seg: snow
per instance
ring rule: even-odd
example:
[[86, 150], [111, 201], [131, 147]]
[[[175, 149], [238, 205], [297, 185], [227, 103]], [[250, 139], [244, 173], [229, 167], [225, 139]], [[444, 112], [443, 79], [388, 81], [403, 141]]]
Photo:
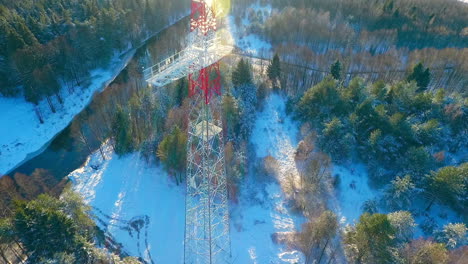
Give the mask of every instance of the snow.
[[63, 107], [60, 105], [56, 98], [52, 100], [57, 111], [54, 115], [49, 108], [46, 100], [42, 100], [39, 104], [39, 108], [42, 112], [45, 123], [41, 125], [35, 113], [33, 104], [29, 103], [23, 98], [7, 98], [0, 96], [0, 124], [4, 125], [0, 130], [0, 177], [12, 170], [44, 150], [57, 134], [69, 125], [74, 117], [84, 109], [91, 101], [95, 92], [99, 92], [106, 88], [118, 75], [127, 65], [134, 55], [137, 49], [143, 45], [148, 40], [162, 31], [170, 27], [177, 22], [188, 16], [189, 10], [172, 18], [168, 25], [159, 31], [148, 35], [146, 39], [142, 41], [139, 46], [133, 47], [129, 42], [127, 49], [119, 54], [114, 54], [108, 67], [104, 69], [101, 68], [90, 71], [89, 84], [84, 87], [75, 87], [75, 92], [70, 94], [65, 86], [60, 92], [64, 101]]
[[[298, 174], [294, 158], [298, 142], [298, 124], [294, 122], [286, 115], [285, 106], [285, 99], [278, 95], [274, 94], [269, 97], [265, 103], [265, 110], [258, 114], [258, 119], [254, 129], [252, 143], [256, 146], [257, 155], [260, 157], [272, 156], [279, 162], [281, 182], [285, 182], [290, 175], [296, 176]], [[343, 224], [352, 224], [362, 213], [362, 205], [368, 200], [375, 199], [380, 193], [369, 186], [368, 175], [365, 165], [361, 164], [351, 164], [345, 167], [343, 166], [333, 165], [332, 175], [340, 175], [340, 183], [336, 191], [336, 197], [330, 201], [330, 205], [337, 215]]]
[[[160, 167], [151, 166], [142, 160], [139, 154], [130, 154], [120, 158], [113, 154], [112, 148], [107, 143], [104, 147], [106, 160], [103, 160], [98, 151], [90, 156], [84, 166], [71, 173], [69, 177], [74, 184], [74, 189], [84, 196], [86, 202], [92, 206], [98, 219], [98, 224], [124, 246], [124, 251], [131, 255], [141, 257], [149, 262], [162, 263], [182, 263], [183, 254], [184, 218], [184, 201], [185, 189], [183, 185], [177, 187]], [[239, 203], [231, 205], [231, 238], [233, 263], [303, 263], [303, 254], [282, 244], [276, 244], [272, 238], [277, 234], [286, 234], [297, 230], [305, 220], [302, 216], [292, 213], [281, 187], [282, 180], [260, 183], [251, 174], [241, 188]], [[271, 103], [257, 116], [252, 142], [256, 147], [259, 158], [272, 154], [280, 160], [280, 170], [284, 172], [294, 168], [293, 155], [297, 142], [297, 126], [285, 115], [285, 100], [276, 94], [268, 99]], [[136, 228], [139, 222], [144, 223], [140, 229]]]
[[265, 101], [265, 109], [257, 115], [257, 120], [252, 133], [252, 142], [256, 148], [257, 157], [263, 158], [267, 156], [272, 156], [279, 162], [279, 182], [284, 183], [290, 175], [298, 178], [298, 172], [295, 163], [295, 153], [298, 143], [297, 134], [298, 136], [298, 124], [293, 121], [290, 116], [286, 116], [286, 110], [285, 99], [281, 96], [277, 94], [273, 94]]
[[133, 256], [139, 256], [149, 263], [182, 263], [183, 259], [184, 217], [185, 199], [183, 186], [176, 186], [170, 179], [165, 171], [159, 167], [150, 166], [136, 153], [119, 158], [113, 151], [108, 143], [104, 148], [106, 160], [102, 160], [99, 151], [90, 156], [84, 166], [71, 173], [68, 177], [74, 182], [74, 190], [81, 194], [87, 203], [92, 206], [97, 217], [99, 226], [113, 236], [124, 248], [124, 252]]
[[[157, 263], [183, 263], [184, 207], [185, 187], [175, 185], [164, 170], [157, 166], [152, 166], [143, 161], [137, 152], [120, 158], [113, 154], [112, 147], [104, 145], [106, 160], [102, 159], [99, 152], [94, 153], [83, 166], [69, 175], [74, 183], [74, 189], [83, 195], [86, 202], [92, 205], [100, 226], [122, 244], [126, 253]], [[255, 174], [254, 169], [246, 176], [240, 188], [238, 203], [230, 205], [232, 263], [304, 263], [304, 257], [302, 253], [276, 240], [299, 230], [306, 219], [302, 214], [292, 210], [287, 195], [284, 190], [291, 178], [295, 179], [298, 175], [294, 157], [299, 138], [299, 125], [286, 114], [285, 107], [286, 98], [273, 93], [267, 98], [262, 111], [257, 113], [251, 140], [258, 161], [272, 155], [278, 162], [278, 172], [274, 179], [267, 179]], [[372, 189], [369, 184], [366, 165], [350, 163], [342, 166], [334, 165], [332, 169], [333, 175], [339, 175], [340, 182], [329, 202], [330, 207], [338, 216], [343, 226], [358, 221], [364, 201], [381, 198], [381, 191]], [[439, 205], [434, 205], [429, 215], [437, 231], [452, 220], [460, 220], [447, 210], [442, 210]], [[429, 217], [426, 215], [414, 215], [418, 226], [415, 237], [423, 236], [420, 226]]]
[[236, 45], [240, 47], [243, 51], [253, 55], [259, 55], [265, 52], [266, 52], [270, 51], [272, 47], [271, 44], [263, 40], [261, 40], [259, 36], [255, 34], [250, 34], [246, 36], [239, 39], [235, 39], [235, 41]]
[[68, 126], [72, 119], [88, 105], [91, 101], [94, 93], [103, 89], [114, 79], [127, 64], [134, 55], [135, 49], [121, 56], [115, 55], [107, 69], [96, 69], [90, 72], [90, 83], [88, 87], [75, 87], [75, 93], [68, 94], [68, 90], [64, 87], [61, 92], [64, 103], [63, 107], [54, 99], [54, 105], [57, 111], [55, 114], [51, 114], [46, 99], [40, 102], [39, 107], [44, 117], [44, 124], [41, 125], [35, 113], [33, 104], [27, 102], [22, 98], [5, 98], [0, 96], [0, 124], [4, 125], [0, 130], [0, 176], [7, 173], [34, 154], [39, 152], [61, 131]]
[[[234, 45], [239, 48], [243, 51], [253, 55], [260, 55], [266, 52], [267, 54], [272, 48], [270, 43], [266, 41], [261, 39], [258, 35], [254, 34], [249, 34], [245, 35], [246, 28], [250, 23], [247, 17], [242, 19], [241, 29], [236, 26], [234, 15], [227, 16], [227, 29], [231, 34], [234, 40]], [[251, 5], [248, 9], [252, 9], [256, 12], [260, 11], [263, 14], [265, 14], [264, 19], [271, 15], [272, 11], [272, 6], [268, 4], [268, 5], [263, 6], [257, 3]]]
[[336, 191], [336, 201], [330, 201], [331, 206], [339, 218], [341, 224], [352, 224], [357, 221], [363, 212], [362, 207], [365, 202], [376, 198], [379, 192], [370, 188], [368, 180], [368, 175], [366, 168], [363, 164], [352, 164], [346, 167], [334, 165], [333, 170], [333, 176], [339, 175], [340, 183]]
[[265, 103], [265, 109], [257, 115], [251, 141], [255, 148], [257, 157], [262, 158], [270, 155], [276, 158], [279, 164], [278, 178], [274, 181], [262, 183], [257, 181], [250, 176], [241, 187], [241, 196], [239, 205], [234, 207], [231, 214], [233, 257], [236, 263], [303, 263], [303, 253], [281, 244], [275, 244], [271, 236], [275, 234], [286, 234], [297, 231], [305, 220], [303, 216], [293, 213], [288, 206], [288, 202], [282, 188], [286, 184], [288, 173], [298, 173], [294, 161], [294, 152], [298, 142], [296, 136], [298, 131], [297, 126], [285, 113], [285, 100], [280, 95], [272, 94]]
[[[90, 156], [84, 166], [71, 173], [69, 177], [74, 184], [74, 189], [84, 196], [86, 202], [92, 206], [100, 227], [107, 231], [117, 242], [122, 244], [124, 252], [130, 255], [140, 257], [150, 263], [183, 263], [183, 255], [185, 189], [183, 185], [177, 186], [161, 167], [148, 165], [137, 152], [120, 158], [113, 153], [109, 144], [104, 144], [105, 161], [98, 151]], [[290, 200], [284, 191], [291, 178], [296, 179], [298, 174], [294, 158], [298, 140], [298, 124], [287, 115], [285, 109], [285, 98], [273, 93], [266, 100], [264, 109], [257, 113], [251, 140], [258, 162], [270, 155], [278, 161], [278, 172], [274, 179], [266, 179], [252, 170], [245, 178], [240, 188], [238, 203], [230, 205], [230, 211], [232, 263], [304, 263], [304, 257], [302, 253], [284, 243], [277, 241], [299, 230], [306, 219], [302, 214], [291, 210]], [[362, 207], [365, 201], [381, 198], [381, 191], [372, 189], [369, 184], [366, 166], [362, 164], [350, 163], [341, 166], [333, 165], [332, 174], [340, 176], [340, 182], [329, 202], [329, 206], [338, 216], [342, 226], [356, 223], [362, 213]], [[434, 231], [440, 230], [446, 224], [462, 221], [450, 209], [434, 204], [430, 212], [420, 212], [414, 216], [417, 223], [415, 237], [428, 236], [421, 229], [423, 222], [433, 223]], [[378, 212], [387, 213], [382, 208], [378, 208]]]

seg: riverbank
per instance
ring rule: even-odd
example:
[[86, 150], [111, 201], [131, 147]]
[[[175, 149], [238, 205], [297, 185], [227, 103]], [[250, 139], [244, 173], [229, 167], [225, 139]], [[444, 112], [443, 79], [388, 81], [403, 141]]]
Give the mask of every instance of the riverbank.
[[184, 20], [188, 14], [184, 14], [179, 17], [171, 21], [169, 25], [158, 32], [150, 35], [139, 45], [119, 54], [115, 54], [108, 66], [103, 69], [95, 69], [90, 72], [90, 77], [84, 83], [83, 87], [75, 87], [72, 94], [65, 86], [61, 91], [61, 97], [65, 99], [62, 106], [54, 97], [53, 103], [56, 107], [57, 113], [52, 113], [45, 99], [38, 106], [43, 116], [44, 124], [40, 124], [35, 112], [33, 104], [27, 102], [22, 98], [8, 98], [0, 97], [0, 123], [3, 127], [0, 130], [0, 176], [8, 174], [26, 162], [41, 154], [57, 136], [62, 131], [74, 120], [75, 116], [84, 110], [92, 101], [95, 94], [104, 91], [109, 84], [113, 82], [122, 71], [134, 57], [137, 51], [152, 39], [179, 22]]
[[133, 49], [122, 55], [114, 55], [109, 65], [106, 69], [96, 69], [91, 71], [88, 85], [84, 87], [75, 87], [75, 92], [70, 94], [66, 88], [62, 89], [61, 93], [64, 103], [62, 105], [57, 102], [53, 102], [57, 106], [56, 113], [51, 113], [45, 100], [40, 102], [38, 108], [40, 108], [44, 118], [44, 124], [40, 124], [38, 119], [35, 113], [33, 104], [29, 103], [23, 98], [6, 98], [0, 97], [0, 124], [4, 125], [0, 132], [0, 175], [6, 174], [32, 157], [34, 153], [39, 154], [41, 149], [54, 139], [57, 134], [68, 126], [75, 116], [83, 110], [92, 100], [94, 93], [99, 92], [106, 88], [118, 75], [127, 65], [134, 55], [137, 50]]

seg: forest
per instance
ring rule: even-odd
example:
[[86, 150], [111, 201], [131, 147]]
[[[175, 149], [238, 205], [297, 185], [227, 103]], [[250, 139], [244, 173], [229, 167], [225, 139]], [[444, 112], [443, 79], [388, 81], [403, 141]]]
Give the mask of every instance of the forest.
[[[337, 41], [356, 38], [361, 34], [374, 35], [378, 36], [380, 41], [390, 40], [399, 47], [407, 47], [411, 49], [418, 49], [432, 47], [436, 48], [457, 47], [463, 47], [467, 40], [467, 30], [466, 17], [468, 10], [464, 4], [456, 1], [432, 0], [428, 1], [420, 0], [387, 0], [383, 1], [363, 0], [356, 1], [336, 0], [295, 0], [291, 1], [279, 0], [274, 0], [267, 3], [277, 8], [280, 12], [267, 20], [262, 20], [263, 14], [251, 12], [246, 14], [252, 22], [249, 26], [252, 30], [265, 28], [263, 33], [275, 42], [284, 40], [306, 42], [308, 37], [317, 42], [328, 38], [328, 34], [333, 34]], [[238, 0], [239, 4], [236, 8], [242, 8], [252, 1], [248, 0]], [[284, 30], [296, 25], [299, 31], [290, 31]], [[315, 35], [309, 34], [302, 30], [312, 30]], [[311, 29], [308, 25], [314, 25]]]
[[[467, 42], [467, 23], [463, 20], [468, 14], [467, 6], [457, 1], [432, 0], [428, 1], [344, 1], [338, 0], [328, 1], [314, 0], [312, 1], [282, 1], [262, 2], [277, 8], [270, 14], [264, 11], [256, 11], [249, 6], [253, 1], [239, 1], [233, 11], [236, 25], [241, 27], [241, 36], [257, 35], [262, 39], [272, 44], [272, 51], [259, 51], [261, 57], [271, 58], [273, 53], [278, 53], [284, 62], [295, 64], [318, 70], [307, 73], [313, 76], [296, 76], [296, 80], [302, 77], [308, 84], [298, 83], [302, 92], [308, 88], [310, 77], [313, 81], [320, 72], [328, 70], [325, 66], [333, 63], [336, 59], [340, 59], [344, 67], [347, 81], [356, 76], [367, 75], [375, 81], [380, 78], [390, 81], [396, 78], [404, 78], [413, 66], [421, 62], [432, 69], [433, 74], [430, 86], [442, 86], [451, 91], [461, 91], [466, 85], [465, 77], [468, 72], [466, 61], [466, 48], [463, 44]], [[400, 16], [388, 15], [388, 12], [396, 12]]]
[[[243, 188], [252, 188], [252, 175], [259, 185], [282, 177], [288, 180], [280, 183], [288, 208], [305, 218], [302, 224], [295, 232], [279, 232], [267, 235], [275, 243], [302, 252], [305, 263], [407, 264], [422, 263], [458, 264], [467, 254], [468, 162], [467, 158], [468, 112], [466, 92], [468, 68], [468, 23], [468, 5], [446, 0], [261, 0], [259, 5], [267, 5], [274, 10], [270, 14], [252, 9], [253, 0], [236, 0], [232, 6], [233, 18], [241, 36], [255, 35], [271, 44], [271, 50], [256, 53], [239, 52], [224, 58], [220, 63], [223, 94], [212, 101], [220, 106], [223, 125], [224, 149], [228, 196], [232, 207], [240, 206]], [[136, 47], [187, 9], [189, 1], [135, 0], [100, 1], [32, 0], [13, 1], [0, 0], [0, 94], [9, 97], [22, 96], [34, 105], [46, 99], [53, 110], [52, 96], [61, 102], [61, 88], [75, 89], [85, 83], [92, 69], [106, 66], [112, 58]], [[76, 143], [58, 142], [69, 148], [85, 149], [88, 155], [94, 152], [104, 160], [108, 158], [103, 147], [108, 144], [119, 160], [137, 152], [148, 168], [161, 166], [176, 187], [186, 184], [188, 129], [187, 118], [191, 108], [187, 77], [158, 89], [146, 84], [141, 70], [144, 60], [154, 61], [181, 44], [172, 39], [157, 47], [147, 47], [148, 58], [133, 59], [122, 72], [77, 119], [84, 120], [83, 124], [72, 123], [65, 131]], [[32, 263], [113, 263], [126, 264], [147, 263], [142, 259], [130, 256], [114, 237], [100, 227], [104, 222], [73, 188], [68, 178], [57, 178], [48, 170], [37, 169], [29, 175], [18, 173], [0, 178], [0, 262], [27, 258]], [[271, 152], [265, 158], [258, 158], [252, 141], [256, 119], [275, 94], [286, 101], [286, 112], [299, 128], [297, 145], [292, 156], [298, 179], [280, 170], [280, 161]], [[346, 175], [334, 172], [333, 167], [352, 168], [357, 164], [364, 166], [369, 178], [369, 185], [378, 193], [360, 207], [360, 217], [351, 223], [344, 223], [334, 202]], [[441, 225], [436, 220], [462, 219]], [[451, 215], [437, 214], [442, 207]], [[355, 182], [345, 188], [355, 190]]]
[[27, 101], [36, 104], [43, 99], [47, 99], [52, 109], [51, 97], [56, 96], [61, 103], [60, 92], [63, 86], [71, 90], [83, 84], [89, 75], [90, 70], [107, 65], [112, 57], [139, 45], [141, 41], [160, 30], [179, 14], [183, 14], [188, 5], [183, 1], [163, 1], [159, 0], [133, 1], [122, 0], [112, 1], [89, 0], [83, 1], [42, 0], [38, 1], [26, 0], [16, 1], [1, 0], [0, 5], [0, 88], [0, 93], [4, 96], [12, 96], [23, 95]]

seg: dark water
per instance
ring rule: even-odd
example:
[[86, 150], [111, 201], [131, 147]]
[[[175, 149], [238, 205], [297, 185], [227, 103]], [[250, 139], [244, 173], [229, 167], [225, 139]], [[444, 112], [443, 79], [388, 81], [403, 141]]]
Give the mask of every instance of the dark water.
[[[56, 136], [56, 137], [42, 153], [31, 159], [12, 171], [8, 175], [13, 177], [17, 173], [29, 175], [39, 168], [49, 171], [56, 179], [60, 180], [66, 177], [70, 173], [80, 167], [86, 160], [90, 153], [96, 151], [102, 143], [103, 138], [97, 138], [89, 128], [90, 122], [95, 122], [104, 111], [109, 111], [108, 104], [114, 104], [116, 99], [120, 102], [126, 102], [133, 95], [134, 91], [129, 91], [128, 86], [129, 75], [132, 75], [132, 70], [127, 66], [107, 88], [102, 92], [94, 96], [92, 102], [79, 114], [74, 118], [71, 124]], [[188, 19], [185, 18], [157, 34], [146, 42], [145, 44], [138, 48], [136, 53], [129, 65], [136, 63], [139, 68], [146, 67], [152, 63], [167, 57], [183, 47], [185, 39], [181, 37], [186, 35], [188, 28]], [[88, 144], [87, 145], [82, 142], [77, 131], [82, 131], [86, 138]], [[140, 83], [145, 83], [141, 79]]]

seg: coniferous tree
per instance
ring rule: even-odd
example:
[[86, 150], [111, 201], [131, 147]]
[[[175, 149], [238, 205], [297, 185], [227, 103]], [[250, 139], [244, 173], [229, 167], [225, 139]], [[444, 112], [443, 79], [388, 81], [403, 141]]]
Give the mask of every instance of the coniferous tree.
[[335, 117], [330, 122], [326, 123], [324, 128], [318, 139], [320, 148], [325, 152], [330, 155], [333, 159], [338, 161], [342, 161], [347, 158], [351, 149], [354, 140], [351, 134], [347, 132], [348, 130], [342, 123], [339, 119]]
[[466, 208], [468, 201], [468, 189], [467, 185], [468, 181], [468, 163], [464, 163], [458, 167], [450, 166], [441, 168], [436, 172], [431, 172], [427, 177], [426, 192], [432, 197], [427, 209], [430, 208], [434, 201], [438, 200], [443, 203], [448, 205], [456, 209]]
[[392, 227], [394, 228], [395, 232], [395, 238], [400, 242], [406, 242], [412, 239], [414, 233], [414, 229], [416, 226], [414, 219], [410, 212], [406, 211], [399, 211], [388, 214], [388, 220], [389, 220]]
[[335, 80], [341, 80], [341, 74], [342, 68], [341, 63], [338, 59], [331, 67], [331, 74]]
[[281, 70], [280, 59], [278, 55], [279, 54], [275, 54], [272, 61], [271, 62], [267, 69], [268, 76], [271, 81], [273, 82], [275, 87], [280, 79], [281, 75]]
[[381, 214], [371, 214], [365, 213], [359, 218], [359, 222], [357, 223], [355, 228], [352, 228], [346, 232], [344, 242], [346, 246], [347, 255], [350, 260], [357, 263], [389, 263], [387, 264], [394, 263], [392, 252], [392, 248], [395, 244], [394, 239], [395, 231], [388, 219], [387, 215]]
[[334, 79], [328, 78], [321, 82], [311, 88], [305, 92], [303, 96], [300, 100], [298, 104], [298, 110], [299, 116], [302, 120], [306, 120], [310, 122], [315, 122], [320, 123], [330, 117], [331, 114], [335, 115], [341, 113], [341, 109], [343, 106], [339, 92], [337, 88], [337, 83]]
[[182, 174], [185, 170], [186, 164], [186, 152], [187, 138], [186, 134], [182, 131], [176, 126], [171, 133], [167, 134], [161, 142], [158, 147], [157, 155], [161, 160], [171, 175], [175, 177], [177, 184], [182, 183]]
[[415, 192], [415, 185], [412, 180], [410, 175], [405, 175], [407, 176], [401, 177], [397, 176], [396, 179], [392, 180], [390, 185], [386, 191], [384, 197], [385, 201], [390, 208], [395, 209], [407, 208], [410, 204], [412, 199]]
[[468, 241], [467, 236], [468, 229], [464, 223], [451, 223], [446, 225], [445, 225], [443, 229], [438, 235], [438, 241], [446, 244], [448, 248], [452, 249], [457, 247], [461, 245], [465, 245]]
[[22, 202], [17, 203], [13, 220], [15, 233], [28, 252], [29, 257], [28, 260], [32, 262], [37, 262], [42, 258], [53, 258], [56, 253], [64, 252], [74, 254], [81, 259], [86, 255], [83, 242], [89, 239], [89, 237], [81, 239], [80, 231], [74, 219], [62, 211], [64, 204], [57, 200], [46, 195], [40, 195], [37, 200], [28, 203]]
[[236, 132], [239, 131], [239, 120], [240, 116], [238, 103], [235, 97], [229, 92], [223, 96], [223, 107], [224, 119], [224, 123], [227, 127], [227, 138], [230, 140], [235, 139]]
[[112, 125], [112, 133], [114, 137], [115, 143], [114, 141], [115, 146], [114, 148], [116, 153], [120, 155], [125, 154], [133, 150], [133, 143], [131, 127], [128, 112], [127, 114], [123, 108], [119, 106], [116, 111]]
[[185, 78], [181, 78], [183, 79], [178, 80], [176, 86], [176, 92], [175, 96], [177, 105], [180, 106], [181, 106], [185, 98], [187, 98], [188, 94], [188, 80]]
[[420, 91], [426, 90], [430, 82], [431, 76], [429, 68], [424, 69], [422, 63], [418, 63], [413, 69], [411, 74], [407, 77], [407, 81], [415, 81]]
[[248, 85], [253, 83], [252, 74], [251, 70], [250, 65], [247, 60], [241, 59], [238, 63], [234, 70], [232, 74], [232, 82], [235, 88], [236, 87], [243, 85]]

